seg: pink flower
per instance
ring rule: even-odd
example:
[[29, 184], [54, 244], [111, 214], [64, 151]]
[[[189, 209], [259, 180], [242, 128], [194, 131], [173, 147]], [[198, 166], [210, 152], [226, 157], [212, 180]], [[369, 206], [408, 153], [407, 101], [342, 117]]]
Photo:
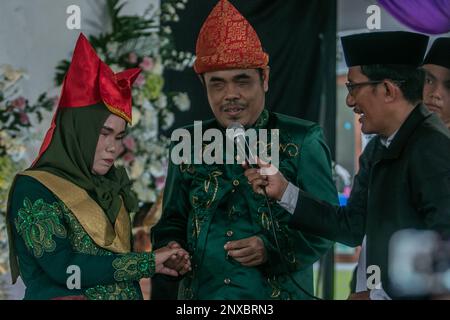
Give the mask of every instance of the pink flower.
[[129, 164], [130, 163], [133, 161], [134, 161], [135, 157], [133, 153], [132, 152], [128, 152], [123, 156], [123, 160], [127, 163]]
[[146, 80], [144, 76], [145, 75], [139, 74], [134, 83], [134, 86], [139, 87], [137, 88], [141, 88], [144, 85]]
[[154, 66], [154, 62], [152, 58], [150, 57], [144, 57], [142, 63], [141, 61], [140, 67], [145, 71], [150, 71], [152, 70]]
[[20, 123], [24, 125], [28, 125], [30, 122], [29, 118], [27, 114], [23, 112], [21, 112], [20, 115], [19, 119]]
[[134, 151], [136, 146], [136, 143], [133, 137], [129, 135], [123, 139], [123, 144], [127, 150], [132, 151]]
[[160, 177], [159, 177], [155, 179], [155, 185], [158, 190], [160, 190], [164, 187], [165, 183], [165, 181], [166, 177], [164, 176]]
[[12, 101], [12, 105], [20, 110], [24, 110], [26, 105], [26, 99], [22, 97], [19, 97]]
[[131, 52], [133, 53], [129, 53], [128, 58], [128, 62], [131, 64], [136, 64], [138, 60], [138, 56], [135, 53]]

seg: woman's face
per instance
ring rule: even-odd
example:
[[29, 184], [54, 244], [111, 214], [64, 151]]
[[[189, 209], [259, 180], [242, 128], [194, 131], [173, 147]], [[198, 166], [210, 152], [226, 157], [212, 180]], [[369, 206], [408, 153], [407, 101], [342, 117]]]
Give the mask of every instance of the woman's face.
[[92, 173], [96, 175], [105, 175], [109, 170], [113, 166], [114, 162], [121, 153], [123, 151], [122, 140], [125, 134], [126, 123], [125, 120], [113, 114], [111, 114], [104, 123], [101, 129], [95, 153], [92, 169]]

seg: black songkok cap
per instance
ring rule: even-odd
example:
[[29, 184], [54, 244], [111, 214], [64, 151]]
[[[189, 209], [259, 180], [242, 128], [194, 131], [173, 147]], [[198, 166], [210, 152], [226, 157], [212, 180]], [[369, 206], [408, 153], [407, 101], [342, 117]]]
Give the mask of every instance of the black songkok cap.
[[446, 38], [442, 37], [444, 38], [439, 38], [434, 41], [424, 60], [423, 64], [433, 64], [441, 66], [450, 69], [450, 38]]
[[357, 34], [346, 36], [341, 38], [345, 59], [348, 67], [356, 66], [382, 64], [383, 65], [408, 65], [416, 67], [421, 65], [425, 54], [429, 38], [428, 36], [411, 32], [397, 31], [392, 32], [378, 32]]

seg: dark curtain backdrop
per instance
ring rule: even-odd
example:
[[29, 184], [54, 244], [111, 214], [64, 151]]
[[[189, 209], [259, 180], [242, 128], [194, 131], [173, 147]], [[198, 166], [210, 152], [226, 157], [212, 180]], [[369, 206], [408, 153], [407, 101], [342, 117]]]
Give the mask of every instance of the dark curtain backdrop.
[[[336, 49], [336, 0], [230, 0], [233, 4], [251, 23], [260, 37], [263, 46], [270, 56], [271, 75], [266, 103], [270, 110], [318, 122], [323, 126], [330, 149], [334, 156], [335, 134], [336, 78], [335, 71]], [[183, 72], [165, 71], [165, 90], [188, 91], [192, 104], [189, 112], [177, 113], [174, 128], [191, 123], [195, 120], [203, 120], [213, 117], [203, 88], [192, 68]], [[180, 21], [171, 25], [176, 48], [194, 53], [198, 33], [204, 21], [217, 2], [213, 0], [189, 0], [185, 10], [179, 11]]]

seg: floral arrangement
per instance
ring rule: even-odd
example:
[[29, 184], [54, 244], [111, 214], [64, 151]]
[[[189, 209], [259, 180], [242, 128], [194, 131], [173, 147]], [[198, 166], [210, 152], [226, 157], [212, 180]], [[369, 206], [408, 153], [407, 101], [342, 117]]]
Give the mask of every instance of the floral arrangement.
[[26, 146], [31, 145], [40, 138], [33, 129], [43, 120], [43, 113], [51, 111], [56, 102], [54, 98], [48, 98], [46, 94], [42, 94], [34, 105], [30, 105], [28, 101], [22, 95], [20, 83], [22, 79], [27, 77], [23, 71], [14, 69], [11, 65], [2, 65], [0, 68], [0, 274], [6, 272], [8, 255], [6, 226], [4, 221], [5, 217], [8, 193], [15, 174], [19, 171], [24, 169], [28, 164], [25, 158], [27, 149]]
[[40, 96], [34, 105], [30, 105], [28, 100], [21, 95], [20, 81], [27, 76], [23, 71], [14, 69], [8, 65], [0, 66], [0, 212], [4, 213], [5, 211], [7, 193], [14, 174], [18, 171], [24, 169], [27, 164], [25, 159], [27, 148], [26, 146], [31, 144], [39, 138], [33, 129], [43, 120], [43, 113], [53, 110], [56, 100], [53, 98], [48, 98], [45, 93]]
[[[128, 135], [123, 141], [124, 151], [118, 164], [129, 168], [129, 175], [133, 183], [133, 188], [142, 204], [155, 202], [158, 195], [164, 186], [168, 162], [168, 148], [170, 140], [159, 131], [168, 130], [174, 123], [174, 110], [186, 111], [190, 109], [190, 101], [187, 93], [177, 92], [164, 92], [164, 82], [163, 73], [165, 68], [180, 70], [192, 65], [194, 56], [190, 53], [175, 51], [171, 37], [171, 30], [169, 26], [160, 27], [160, 22], [178, 21], [177, 10], [183, 10], [189, 0], [170, 0], [162, 1], [160, 9], [156, 10], [151, 6], [140, 16], [129, 16], [119, 15], [126, 2], [115, 0], [107, 0], [106, 4], [111, 22], [111, 31], [97, 36], [90, 36], [89, 39], [101, 59], [110, 66], [116, 72], [129, 68], [139, 67], [143, 70], [136, 80], [132, 91], [133, 99], [133, 122]], [[69, 65], [69, 61], [61, 61], [57, 69], [56, 82], [61, 85], [65, 73]]]

